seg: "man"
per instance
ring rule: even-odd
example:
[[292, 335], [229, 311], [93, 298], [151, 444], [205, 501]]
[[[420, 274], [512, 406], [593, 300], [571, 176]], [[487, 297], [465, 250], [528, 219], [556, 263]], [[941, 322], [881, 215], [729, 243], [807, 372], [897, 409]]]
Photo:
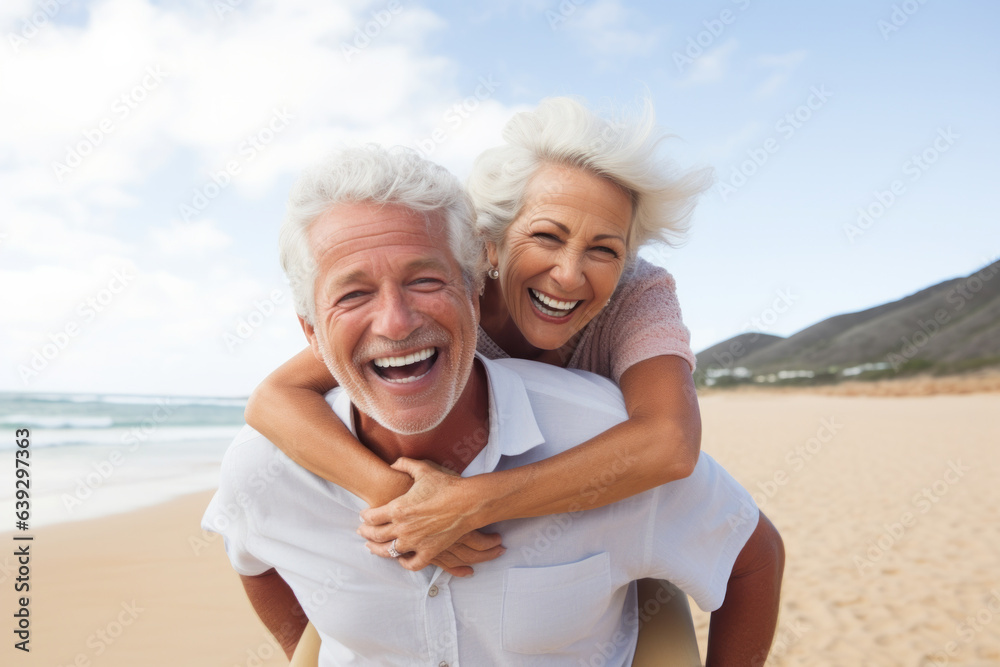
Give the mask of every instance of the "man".
[[[221, 486], [203, 520], [204, 528], [224, 534], [227, 552], [263, 622], [292, 649], [305, 620], [296, 617], [298, 601], [322, 637], [321, 664], [480, 665], [537, 664], [628, 665], [638, 629], [634, 580], [646, 577], [669, 579], [713, 613], [708, 651], [710, 665], [762, 664], [775, 629], [783, 556], [779, 537], [742, 488], [704, 453], [692, 476], [597, 510], [496, 524], [507, 550], [501, 557], [478, 566], [474, 577], [457, 578], [436, 567], [412, 573], [392, 561], [372, 556], [355, 533], [364, 504], [359, 498], [297, 466], [258, 433], [246, 427], [225, 456]], [[369, 449], [389, 463], [402, 456], [427, 460], [473, 475], [530, 463], [578, 444], [628, 418], [619, 389], [603, 377], [520, 360], [489, 361], [475, 354], [482, 253], [467, 223], [471, 210], [456, 180], [444, 170], [411, 154], [369, 147], [345, 150], [302, 179], [292, 196], [281, 236], [282, 256], [305, 334], [341, 386], [327, 396], [332, 409]]]

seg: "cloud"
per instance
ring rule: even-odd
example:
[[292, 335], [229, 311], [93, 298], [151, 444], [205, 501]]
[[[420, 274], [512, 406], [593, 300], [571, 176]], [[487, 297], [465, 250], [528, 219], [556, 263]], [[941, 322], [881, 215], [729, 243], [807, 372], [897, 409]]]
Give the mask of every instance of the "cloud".
[[660, 30], [651, 28], [640, 12], [626, 7], [617, 0], [597, 0], [577, 8], [566, 16], [566, 28], [574, 32], [587, 48], [588, 52], [604, 58], [627, 58], [651, 55], [660, 40]]
[[173, 222], [169, 227], [152, 229], [150, 235], [153, 242], [161, 253], [170, 256], [182, 255], [189, 256], [196, 256], [201, 255], [210, 250], [217, 250], [227, 247], [232, 244], [232, 238], [217, 229], [214, 222], [209, 220], [201, 220], [192, 222]]
[[698, 85], [717, 82], [723, 79], [728, 71], [731, 56], [735, 53], [739, 45], [738, 41], [731, 39], [695, 59], [686, 77], [681, 80], [681, 85]]
[[[93, 0], [83, 12], [68, 5], [21, 35], [39, 5], [18, 0], [3, 4], [0, 19], [20, 40], [0, 48], [0, 65], [11, 100], [0, 109], [0, 256], [3, 285], [18, 285], [0, 294], [0, 306], [7, 314], [0, 338], [0, 389], [163, 392], [240, 393], [303, 342], [287, 295], [241, 345], [226, 347], [225, 337], [276, 291], [287, 290], [275, 260], [275, 229], [247, 223], [246, 214], [263, 198], [276, 209], [274, 189], [340, 141], [371, 141], [412, 146], [444, 127], [428, 156], [461, 173], [481, 150], [499, 140], [499, 128], [513, 111], [499, 100], [508, 84], [485, 72], [468, 88], [458, 84], [462, 64], [430, 51], [428, 44], [446, 24], [435, 12], [404, 2], [398, 12], [366, 2], [317, 3], [311, 0], [276, 0], [160, 3], [154, 0]], [[81, 332], [28, 386], [19, 378], [18, 367], [73, 321]], [[121, 266], [136, 276], [98, 315], [84, 322], [80, 304], [103, 294]], [[215, 187], [226, 188], [226, 199], [183, 221], [178, 208]]]

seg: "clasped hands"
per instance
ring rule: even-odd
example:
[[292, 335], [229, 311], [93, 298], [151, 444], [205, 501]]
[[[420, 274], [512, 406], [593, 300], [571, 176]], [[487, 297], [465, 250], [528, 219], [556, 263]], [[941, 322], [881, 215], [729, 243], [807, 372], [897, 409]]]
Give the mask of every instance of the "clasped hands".
[[364, 510], [361, 514], [362, 523], [357, 532], [366, 539], [366, 546], [375, 555], [391, 558], [390, 547], [395, 539], [395, 547], [401, 554], [397, 560], [405, 569], [417, 571], [433, 563], [454, 576], [465, 577], [473, 574], [473, 565], [495, 559], [505, 552], [500, 535], [477, 531], [476, 517], [483, 499], [471, 498], [464, 479], [452, 471], [427, 461], [420, 461], [403, 457], [392, 464], [392, 468], [410, 476], [413, 481], [408, 491], [385, 505]]

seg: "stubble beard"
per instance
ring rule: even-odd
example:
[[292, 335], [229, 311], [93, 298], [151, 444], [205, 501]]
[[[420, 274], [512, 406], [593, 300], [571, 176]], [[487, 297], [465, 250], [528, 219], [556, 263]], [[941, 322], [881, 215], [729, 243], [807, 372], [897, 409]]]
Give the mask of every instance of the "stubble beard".
[[[476, 350], [476, 328], [472, 327], [473, 338], [456, 342], [443, 328], [425, 326], [403, 341], [381, 341], [362, 346], [354, 356], [351, 370], [343, 373], [334, 360], [324, 334], [316, 327], [315, 332], [325, 365], [359, 411], [373, 419], [383, 427], [399, 435], [416, 435], [436, 429], [451, 412], [462, 395], [471, 374]], [[446, 388], [438, 399], [442, 406], [441, 411], [426, 411], [423, 415], [406, 418], [393, 413], [389, 406], [380, 404], [377, 394], [365, 380], [366, 374], [365, 364], [359, 360], [382, 356], [390, 356], [397, 351], [431, 346], [438, 347], [439, 357], [435, 364], [444, 362], [440, 350], [447, 348], [449, 368], [435, 369], [442, 373], [458, 374], [458, 378], [442, 377], [431, 391], [435, 391], [443, 382]], [[391, 401], [404, 408], [420, 404], [430, 399], [422, 393], [409, 396], [392, 397]], [[470, 301], [469, 308], [474, 319], [474, 310]]]

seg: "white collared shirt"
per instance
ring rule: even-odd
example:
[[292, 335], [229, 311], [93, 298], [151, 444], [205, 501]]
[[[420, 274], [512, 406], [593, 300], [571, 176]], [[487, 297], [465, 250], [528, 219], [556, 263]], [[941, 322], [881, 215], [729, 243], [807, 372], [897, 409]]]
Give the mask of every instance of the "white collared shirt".
[[[600, 509], [499, 523], [483, 530], [502, 534], [507, 553], [492, 562], [476, 565], [474, 577], [454, 578], [434, 566], [412, 573], [391, 560], [371, 555], [356, 532], [365, 503], [353, 494], [302, 469], [255, 430], [245, 426], [224, 457], [220, 487], [201, 522], [204, 529], [222, 534], [233, 566], [242, 575], [258, 575], [273, 567], [288, 583], [323, 640], [320, 665], [413, 665], [478, 667], [488, 665], [630, 665], [638, 628], [634, 580], [647, 577], [667, 579], [692, 596], [703, 610], [720, 607], [734, 560], [757, 524], [758, 512], [749, 494], [704, 452], [691, 476]], [[612, 382], [594, 374], [520, 360], [489, 361], [477, 354], [488, 373], [490, 425], [485, 446], [463, 472], [463, 477], [523, 465], [562, 452], [627, 419], [622, 394]], [[326, 396], [336, 414], [354, 431], [350, 401], [342, 390], [336, 389]], [[614, 467], [596, 480], [580, 480], [581, 494], [600, 494], [627, 463], [616, 473]]]

